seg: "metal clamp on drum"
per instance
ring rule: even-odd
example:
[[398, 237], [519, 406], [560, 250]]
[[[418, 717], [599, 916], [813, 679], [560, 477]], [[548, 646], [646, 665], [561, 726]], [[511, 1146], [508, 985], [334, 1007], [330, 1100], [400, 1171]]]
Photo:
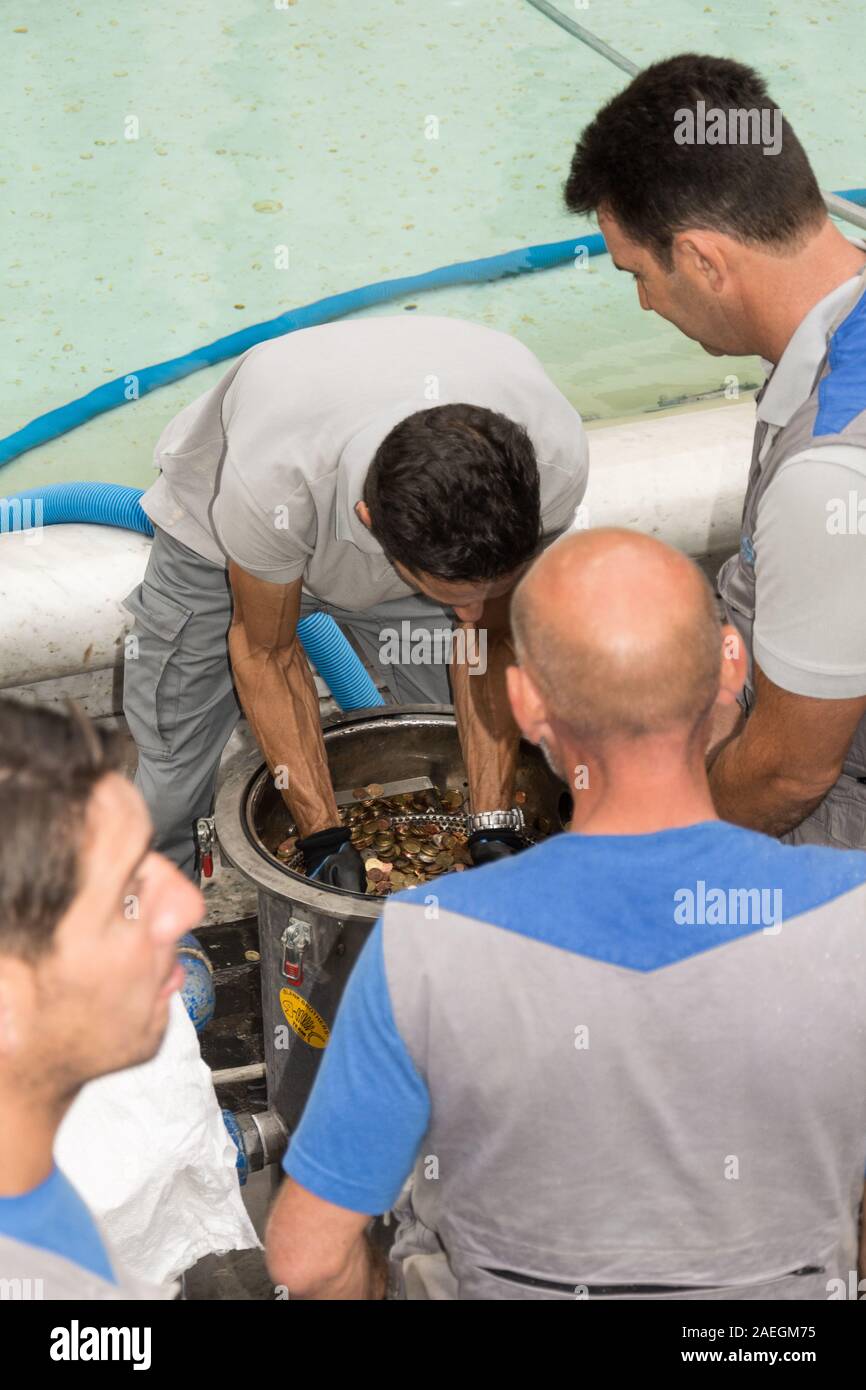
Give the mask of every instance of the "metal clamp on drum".
[[290, 983], [299, 984], [303, 982], [303, 955], [311, 940], [311, 931], [308, 922], [292, 917], [280, 938], [283, 949], [283, 960], [282, 973]]
[[207, 878], [212, 877], [214, 864], [213, 853], [215, 842], [215, 825], [213, 817], [201, 817], [196, 822], [195, 830], [201, 873]]

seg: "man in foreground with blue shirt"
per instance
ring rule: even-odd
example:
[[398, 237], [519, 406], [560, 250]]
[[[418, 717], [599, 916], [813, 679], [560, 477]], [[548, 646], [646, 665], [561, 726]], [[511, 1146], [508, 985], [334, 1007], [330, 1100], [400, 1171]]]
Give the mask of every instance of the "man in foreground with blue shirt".
[[390, 899], [353, 973], [314, 1089], [284, 1162], [288, 1176], [270, 1219], [267, 1254], [273, 1279], [300, 1298], [379, 1298], [385, 1293], [386, 1272], [365, 1241], [368, 1219], [399, 1204], [400, 1225], [391, 1260], [403, 1297], [445, 1299], [825, 1299], [856, 1270], [858, 1224], [866, 1162], [866, 854], [820, 847], [793, 847], [716, 818], [703, 757], [713, 716], [737, 699], [745, 674], [745, 654], [733, 628], [721, 628], [710, 589], [692, 561], [649, 537], [621, 530], [595, 530], [562, 539], [538, 560], [516, 590], [511, 615], [519, 665], [509, 671], [509, 694], [517, 724], [575, 791], [570, 830], [506, 861], [438, 880], [433, 901], [410, 890]]
[[83, 1085], [93, 1078], [147, 1061], [157, 1052], [167, 1025], [170, 998], [184, 978], [176, 953], [177, 939], [201, 920], [204, 905], [200, 893], [166, 858], [151, 852], [152, 826], [142, 797], [118, 770], [119, 756], [106, 736], [75, 709], [68, 715], [0, 700], [0, 1134], [0, 1272], [4, 1297], [50, 1299], [168, 1298], [174, 1290], [143, 1285], [118, 1268], [84, 1202], [54, 1162], [53, 1145], [61, 1120]]

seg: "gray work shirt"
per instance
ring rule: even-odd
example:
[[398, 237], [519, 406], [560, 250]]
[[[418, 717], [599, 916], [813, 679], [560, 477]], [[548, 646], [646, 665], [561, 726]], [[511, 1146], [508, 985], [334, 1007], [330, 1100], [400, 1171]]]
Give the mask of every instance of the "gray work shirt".
[[383, 438], [407, 415], [442, 404], [464, 402], [496, 411], [525, 427], [534, 446], [539, 464], [543, 532], [558, 533], [571, 523], [586, 487], [589, 452], [578, 412], [549, 379], [535, 355], [509, 335], [464, 320], [405, 314], [335, 323], [296, 332], [258, 346], [240, 357], [216, 386], [181, 411], [162, 432], [154, 455], [161, 476], [141, 500], [144, 510], [157, 526], [206, 559], [224, 565], [228, 557], [257, 578], [284, 585], [303, 577], [305, 588], [320, 599], [354, 612], [413, 592], [396, 574], [379, 545], [355, 514], [369, 465]]
[[[742, 518], [740, 551], [722, 566], [717, 583], [729, 620], [737, 626], [753, 659], [744, 696], [748, 708], [754, 701], [754, 662], [780, 688], [803, 697], [842, 700], [866, 695], [866, 499], [862, 499], [866, 462], [866, 268], [825, 296], [801, 322], [759, 396], [755, 441]], [[866, 847], [866, 715], [855, 731], [839, 778], [813, 813], [790, 832], [792, 840], [846, 846]], [[792, 767], [797, 764], [798, 748], [788, 751]]]
[[[762, 496], [750, 545], [759, 558], [752, 654], [763, 672], [780, 688], [802, 696], [841, 699], [866, 694], [866, 516], [863, 531], [851, 530], [843, 535], [829, 523], [835, 506], [847, 502], [850, 492], [866, 496], [866, 449], [861, 442], [821, 442], [817, 441], [791, 454], [779, 467]], [[854, 276], [822, 299], [802, 320], [770, 376], [757, 408], [757, 420], [768, 427], [762, 451], [765, 455], [812, 392], [815, 379], [827, 351], [828, 332], [835, 318], [856, 295], [859, 279]]]
[[[636, 835], [561, 834], [496, 864], [436, 878], [434, 894], [411, 889], [390, 897], [353, 970], [313, 1090], [282, 1165], [299, 1185], [337, 1207], [373, 1215], [398, 1203], [400, 1227], [392, 1255], [408, 1297], [474, 1299], [827, 1299], [845, 1291], [857, 1258], [857, 1228], [866, 1164], [866, 974], [864, 966], [866, 855], [819, 847], [795, 848], [719, 820]], [[399, 1196], [408, 1171], [415, 1171], [410, 1195]]]

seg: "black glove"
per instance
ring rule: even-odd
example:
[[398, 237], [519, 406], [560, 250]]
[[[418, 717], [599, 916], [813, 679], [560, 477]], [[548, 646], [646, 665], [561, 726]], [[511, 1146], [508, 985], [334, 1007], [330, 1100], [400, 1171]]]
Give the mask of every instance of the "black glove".
[[474, 831], [468, 838], [467, 845], [473, 864], [478, 866], [511, 856], [527, 847], [527, 842], [517, 833], [506, 830], [482, 830]]
[[366, 870], [361, 857], [350, 841], [351, 833], [349, 827], [334, 827], [316, 833], [296, 841], [296, 848], [302, 851], [307, 875], [312, 880], [350, 892], [364, 893], [366, 888]]

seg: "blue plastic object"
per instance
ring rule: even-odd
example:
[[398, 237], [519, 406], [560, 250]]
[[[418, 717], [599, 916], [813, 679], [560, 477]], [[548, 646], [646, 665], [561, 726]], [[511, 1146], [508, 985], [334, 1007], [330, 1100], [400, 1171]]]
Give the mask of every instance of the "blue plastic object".
[[249, 1163], [243, 1140], [242, 1134], [234, 1112], [224, 1107], [221, 1112], [226, 1128], [237, 1149], [236, 1166], [240, 1187], [245, 1185], [249, 1175]]
[[298, 622], [297, 631], [308, 656], [343, 712], [385, 705], [385, 701], [359, 657], [333, 618], [321, 612], [316, 612]]
[[186, 933], [178, 942], [178, 958], [184, 969], [184, 981], [180, 993], [189, 1016], [198, 1034], [202, 1031], [213, 1018], [215, 1007], [215, 990], [211, 964], [194, 934]]

